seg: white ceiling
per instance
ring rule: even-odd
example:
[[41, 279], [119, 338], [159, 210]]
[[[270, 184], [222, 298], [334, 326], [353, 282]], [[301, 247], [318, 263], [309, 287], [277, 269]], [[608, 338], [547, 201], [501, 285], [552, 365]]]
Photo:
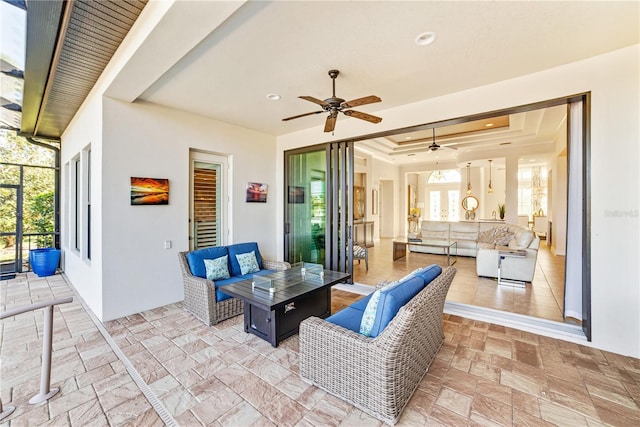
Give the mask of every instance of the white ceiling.
[[[296, 98], [302, 94], [322, 99], [331, 97], [331, 81], [326, 72], [334, 68], [341, 70], [336, 85], [336, 95], [347, 100], [370, 95], [378, 95], [383, 102], [357, 107], [360, 111], [385, 117], [378, 112], [394, 107], [550, 68], [639, 43], [639, 2], [540, 2], [457, 2], [402, 2], [398, 1], [370, 2], [296, 2], [264, 2], [208, 3], [208, 9], [221, 8], [222, 19], [189, 51], [183, 42], [194, 30], [193, 16], [183, 13], [172, 17], [171, 25], [164, 25], [165, 41], [154, 46], [152, 36], [147, 40], [146, 55], [153, 48], [156, 55], [168, 57], [185, 50], [160, 77], [147, 77], [147, 84], [134, 96], [141, 100], [183, 110], [275, 135], [281, 135], [324, 124], [325, 113], [285, 122], [281, 118], [318, 110], [318, 105]], [[513, 119], [511, 133], [501, 137], [514, 139], [530, 131], [536, 121], [537, 140], [544, 140], [559, 120], [558, 113], [523, 114]], [[439, 37], [432, 45], [419, 46], [414, 43], [415, 36], [426, 31], [435, 31]], [[125, 69], [134, 82], [154, 73], [142, 65]], [[272, 101], [265, 99], [268, 93], [281, 94], [282, 100]], [[344, 120], [359, 120], [341, 115], [336, 127]], [[375, 124], [370, 124], [371, 134], [377, 131]]]

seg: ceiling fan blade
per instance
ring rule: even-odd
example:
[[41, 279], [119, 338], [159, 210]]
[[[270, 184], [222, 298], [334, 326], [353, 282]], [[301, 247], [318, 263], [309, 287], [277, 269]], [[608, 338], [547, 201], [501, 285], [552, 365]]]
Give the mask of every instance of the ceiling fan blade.
[[310, 96], [299, 96], [300, 99], [303, 99], [314, 103], [322, 106], [326, 106], [330, 105], [326, 102]]
[[368, 121], [374, 123], [378, 123], [382, 121], [382, 118], [365, 113], [357, 111], [351, 110], [346, 110], [348, 111], [343, 111], [344, 114], [348, 116], [357, 118]]
[[364, 97], [342, 103], [341, 106], [343, 108], [351, 108], [372, 103], [381, 102], [381, 99], [376, 96], [372, 95], [370, 96]]
[[282, 121], [286, 121], [303, 117], [316, 114], [323, 113], [324, 111], [325, 110], [322, 110], [318, 111], [302, 114], [286, 118], [282, 119]]
[[337, 116], [337, 114], [332, 114], [327, 117], [327, 119], [325, 125], [324, 132], [332, 132], [335, 128]]

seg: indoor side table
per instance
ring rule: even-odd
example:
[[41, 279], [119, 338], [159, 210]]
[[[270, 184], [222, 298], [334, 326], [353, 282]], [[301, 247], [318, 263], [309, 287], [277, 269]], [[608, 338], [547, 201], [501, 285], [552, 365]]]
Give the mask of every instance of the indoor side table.
[[522, 258], [526, 257], [526, 251], [522, 250], [517, 250], [503, 251], [499, 251], [498, 268], [498, 274], [497, 281], [498, 285], [517, 287], [522, 288], [526, 288], [526, 282], [517, 280], [505, 279], [502, 278], [501, 271], [503, 261], [507, 258]]

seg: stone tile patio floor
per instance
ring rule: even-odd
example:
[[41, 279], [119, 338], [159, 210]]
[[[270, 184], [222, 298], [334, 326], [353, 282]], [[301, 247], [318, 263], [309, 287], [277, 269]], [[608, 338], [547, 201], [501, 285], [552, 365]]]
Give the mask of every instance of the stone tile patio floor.
[[[267, 343], [243, 332], [240, 316], [209, 328], [183, 310], [180, 302], [106, 323], [104, 327], [127, 359], [120, 360], [76, 295], [73, 302], [54, 309], [54, 344], [52, 384], [62, 390], [46, 404], [29, 405], [27, 400], [39, 390], [42, 320], [42, 310], [17, 316], [0, 322], [1, 395], [4, 405], [16, 405], [16, 411], [1, 426], [51, 425], [92, 426], [210, 425], [219, 426], [346, 426], [382, 424], [358, 409], [302, 381], [298, 375], [298, 339], [294, 336], [275, 349]], [[584, 426], [611, 425], [625, 426], [640, 425], [640, 360], [482, 322], [444, 314], [446, 340], [442, 348], [397, 425], [416, 426], [421, 425]], [[75, 295], [61, 274], [41, 279], [29, 273], [0, 284], [2, 311], [37, 301]], [[145, 394], [126, 369], [129, 361], [150, 390]], [[170, 415], [162, 419], [157, 410]], [[149, 401], [160, 402], [155, 409]]]

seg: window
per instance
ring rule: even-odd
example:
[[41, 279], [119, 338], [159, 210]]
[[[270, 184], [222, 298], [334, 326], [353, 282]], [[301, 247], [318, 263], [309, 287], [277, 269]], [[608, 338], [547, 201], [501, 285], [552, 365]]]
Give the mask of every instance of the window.
[[81, 215], [80, 209], [81, 205], [79, 200], [80, 196], [80, 157], [75, 157], [72, 161], [73, 168], [72, 173], [72, 192], [71, 196], [73, 217], [73, 240], [72, 238], [73, 247], [76, 251], [80, 251], [80, 228], [79, 226]]
[[542, 213], [546, 215], [547, 209], [547, 192], [548, 188], [547, 169], [545, 166], [527, 166], [518, 168], [518, 215], [526, 215], [530, 217], [534, 214]]
[[86, 257], [89, 261], [91, 258], [91, 151], [90, 147], [85, 149], [86, 157], [86, 172], [84, 181], [86, 184], [86, 204], [85, 202], [86, 210], [86, 223], [85, 227], [86, 243]]
[[91, 149], [89, 145], [70, 161], [68, 168], [65, 168], [68, 173], [67, 177], [68, 181], [69, 219], [67, 223], [69, 227], [69, 244], [84, 260], [91, 260], [91, 183], [90, 179], [91, 167]]
[[459, 221], [459, 213], [460, 199], [458, 190], [448, 190], [448, 221]]
[[429, 204], [428, 211], [430, 220], [443, 220], [455, 221], [459, 220], [460, 204], [459, 186], [461, 181], [461, 176], [459, 171], [455, 169], [441, 170], [433, 171], [427, 179], [427, 187]]
[[461, 182], [461, 178], [460, 174], [458, 170], [453, 169], [451, 170], [437, 171], [433, 171], [430, 175], [427, 181], [427, 184], [436, 184], [453, 183], [457, 183]]
[[430, 203], [430, 207], [429, 211], [430, 213], [429, 218], [432, 220], [440, 220], [440, 191], [430, 191], [429, 196]]

